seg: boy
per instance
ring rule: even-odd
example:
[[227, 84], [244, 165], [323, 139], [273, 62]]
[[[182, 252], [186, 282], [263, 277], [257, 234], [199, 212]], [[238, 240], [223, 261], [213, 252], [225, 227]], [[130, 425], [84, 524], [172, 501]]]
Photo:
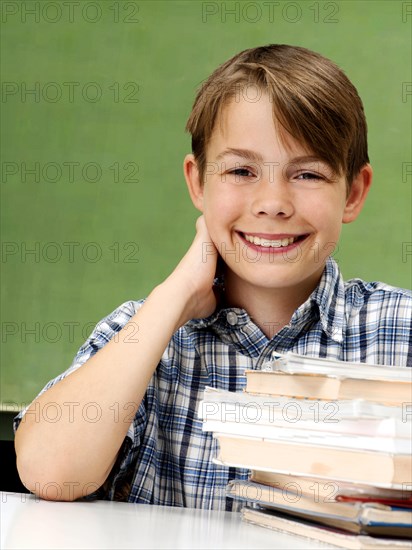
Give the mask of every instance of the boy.
[[[244, 369], [259, 369], [276, 349], [335, 359], [393, 365], [411, 365], [411, 293], [379, 283], [366, 283], [357, 279], [344, 283], [335, 262], [329, 256], [339, 237], [342, 223], [352, 222], [360, 213], [371, 185], [372, 173], [367, 152], [366, 125], [361, 100], [347, 77], [332, 62], [309, 50], [283, 45], [271, 45], [242, 52], [218, 68], [201, 87], [186, 127], [192, 136], [192, 153], [184, 159], [184, 172], [192, 202], [201, 212], [192, 246], [169, 277], [143, 301], [125, 303], [98, 324], [67, 372], [50, 382], [24, 415], [17, 418], [16, 446], [20, 476], [27, 487], [46, 499], [71, 500], [83, 497], [120, 498], [136, 502], [230, 510], [233, 502], [223, 496], [227, 482], [234, 477], [246, 478], [248, 471], [217, 466], [211, 462], [217, 449], [210, 433], [202, 433], [196, 410], [205, 385], [241, 392], [245, 384]], [[59, 422], [47, 422], [41, 412], [52, 404], [60, 411]]]

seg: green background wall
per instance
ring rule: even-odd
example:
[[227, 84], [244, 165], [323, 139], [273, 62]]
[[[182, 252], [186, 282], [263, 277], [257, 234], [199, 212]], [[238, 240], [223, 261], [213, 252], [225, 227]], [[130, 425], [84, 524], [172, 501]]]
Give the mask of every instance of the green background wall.
[[394, 1], [276, 2], [201, 2], [193, 1], [81, 2], [2, 2], [1, 73], [3, 83], [1, 109], [2, 176], [1, 180], [2, 300], [1, 402], [18, 406], [30, 401], [48, 380], [66, 368], [96, 322], [126, 300], [142, 298], [172, 270], [191, 242], [197, 214], [189, 202], [182, 174], [182, 161], [191, 144], [184, 128], [198, 84], [219, 64], [242, 49], [273, 42], [300, 45], [313, 49], [336, 61], [355, 83], [364, 101], [369, 124], [370, 157], [375, 171], [374, 188], [358, 222], [346, 227], [336, 256], [346, 278], [356, 276], [411, 287], [411, 175], [407, 174], [411, 159], [411, 3]]

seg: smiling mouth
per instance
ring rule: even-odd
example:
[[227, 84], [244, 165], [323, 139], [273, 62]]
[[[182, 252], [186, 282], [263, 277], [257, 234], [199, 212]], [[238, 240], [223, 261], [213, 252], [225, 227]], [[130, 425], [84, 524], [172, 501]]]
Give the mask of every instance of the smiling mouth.
[[247, 241], [255, 245], [260, 246], [266, 248], [281, 248], [289, 246], [297, 242], [301, 241], [307, 237], [307, 235], [303, 235], [290, 237], [286, 237], [279, 239], [273, 240], [261, 237], [251, 235], [247, 235], [243, 233], [239, 234]]

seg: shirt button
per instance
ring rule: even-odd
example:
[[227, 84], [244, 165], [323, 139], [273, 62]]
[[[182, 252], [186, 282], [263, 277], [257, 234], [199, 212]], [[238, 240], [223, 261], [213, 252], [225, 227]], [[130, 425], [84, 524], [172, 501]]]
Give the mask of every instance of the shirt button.
[[238, 320], [237, 314], [232, 311], [229, 311], [227, 315], [227, 322], [231, 325], [236, 325]]

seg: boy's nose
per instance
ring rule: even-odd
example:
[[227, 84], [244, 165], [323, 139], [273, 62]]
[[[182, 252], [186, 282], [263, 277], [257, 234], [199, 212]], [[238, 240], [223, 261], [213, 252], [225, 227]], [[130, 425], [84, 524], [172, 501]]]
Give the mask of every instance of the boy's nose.
[[274, 217], [279, 216], [287, 218], [293, 214], [294, 208], [291, 194], [287, 182], [279, 181], [260, 181], [256, 188], [252, 203], [252, 211], [254, 215], [259, 217], [266, 216]]

